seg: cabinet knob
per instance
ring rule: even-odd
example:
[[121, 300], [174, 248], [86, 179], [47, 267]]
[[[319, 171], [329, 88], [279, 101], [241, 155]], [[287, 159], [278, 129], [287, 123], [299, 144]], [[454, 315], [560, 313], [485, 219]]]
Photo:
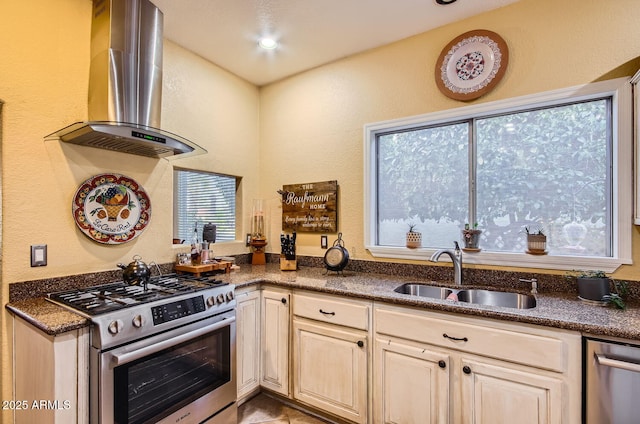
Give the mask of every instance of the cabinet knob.
[[358, 347], [362, 347], [364, 346], [364, 342], [360, 340], [358, 342], [357, 340], [357, 345]]
[[439, 360], [438, 364], [440, 368], [444, 369], [445, 367], [446, 369], [446, 362], [443, 360]]
[[463, 372], [466, 374], [471, 374], [471, 368], [468, 366], [464, 366], [463, 368]]
[[281, 300], [282, 303], [285, 304], [287, 303], [287, 299], [283, 297]]

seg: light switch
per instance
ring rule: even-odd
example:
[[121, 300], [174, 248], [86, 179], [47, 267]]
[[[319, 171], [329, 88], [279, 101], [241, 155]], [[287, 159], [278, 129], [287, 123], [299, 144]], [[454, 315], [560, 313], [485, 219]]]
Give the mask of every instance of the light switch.
[[31, 267], [46, 266], [47, 264], [47, 245], [31, 245]]

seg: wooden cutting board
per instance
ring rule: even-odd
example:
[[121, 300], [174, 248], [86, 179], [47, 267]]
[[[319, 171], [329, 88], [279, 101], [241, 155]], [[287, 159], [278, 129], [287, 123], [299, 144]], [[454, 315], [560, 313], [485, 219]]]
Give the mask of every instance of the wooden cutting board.
[[226, 273], [230, 273], [232, 263], [228, 261], [221, 261], [212, 263], [196, 265], [175, 265], [175, 271], [180, 274], [184, 273], [188, 273], [193, 274], [197, 277], [200, 277], [203, 273], [220, 270], [224, 271]]

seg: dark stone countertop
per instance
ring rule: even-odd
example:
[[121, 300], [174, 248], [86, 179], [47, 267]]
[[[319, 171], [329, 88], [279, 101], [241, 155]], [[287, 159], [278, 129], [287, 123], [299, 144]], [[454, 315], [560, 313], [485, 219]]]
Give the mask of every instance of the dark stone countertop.
[[[368, 273], [345, 272], [344, 276], [331, 272], [326, 275], [322, 268], [304, 267], [297, 271], [280, 271], [278, 265], [254, 266], [243, 264], [241, 268], [229, 274], [220, 274], [216, 277], [236, 285], [237, 289], [261, 283], [293, 289], [304, 289], [319, 292], [413, 307], [423, 309], [539, 325], [576, 331], [597, 336], [615, 337], [640, 341], [640, 305], [633, 304], [622, 310], [594, 305], [580, 301], [574, 293], [542, 292], [536, 295], [537, 307], [530, 309], [519, 309], [486, 306], [399, 294], [393, 291], [398, 285], [408, 282], [420, 282], [432, 284], [443, 284], [426, 279]], [[47, 334], [54, 335], [89, 325], [86, 319], [49, 302], [40, 297], [15, 301], [6, 305], [7, 309], [26, 320]]]
[[15, 315], [22, 318], [40, 330], [49, 335], [55, 335], [84, 327], [89, 325], [89, 321], [85, 318], [62, 307], [45, 300], [46, 299], [42, 297], [12, 302], [6, 305], [6, 308]]

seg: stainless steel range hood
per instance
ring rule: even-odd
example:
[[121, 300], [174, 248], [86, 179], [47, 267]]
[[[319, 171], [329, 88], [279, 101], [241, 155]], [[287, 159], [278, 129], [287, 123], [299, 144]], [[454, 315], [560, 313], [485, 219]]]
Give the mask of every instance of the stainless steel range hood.
[[89, 122], [77, 122], [46, 137], [56, 137], [65, 142], [151, 157], [166, 157], [186, 154], [193, 155], [207, 153], [204, 149], [182, 137], [159, 129], [161, 118], [163, 13], [148, 0], [94, 0], [91, 33], [91, 55], [89, 89]]

